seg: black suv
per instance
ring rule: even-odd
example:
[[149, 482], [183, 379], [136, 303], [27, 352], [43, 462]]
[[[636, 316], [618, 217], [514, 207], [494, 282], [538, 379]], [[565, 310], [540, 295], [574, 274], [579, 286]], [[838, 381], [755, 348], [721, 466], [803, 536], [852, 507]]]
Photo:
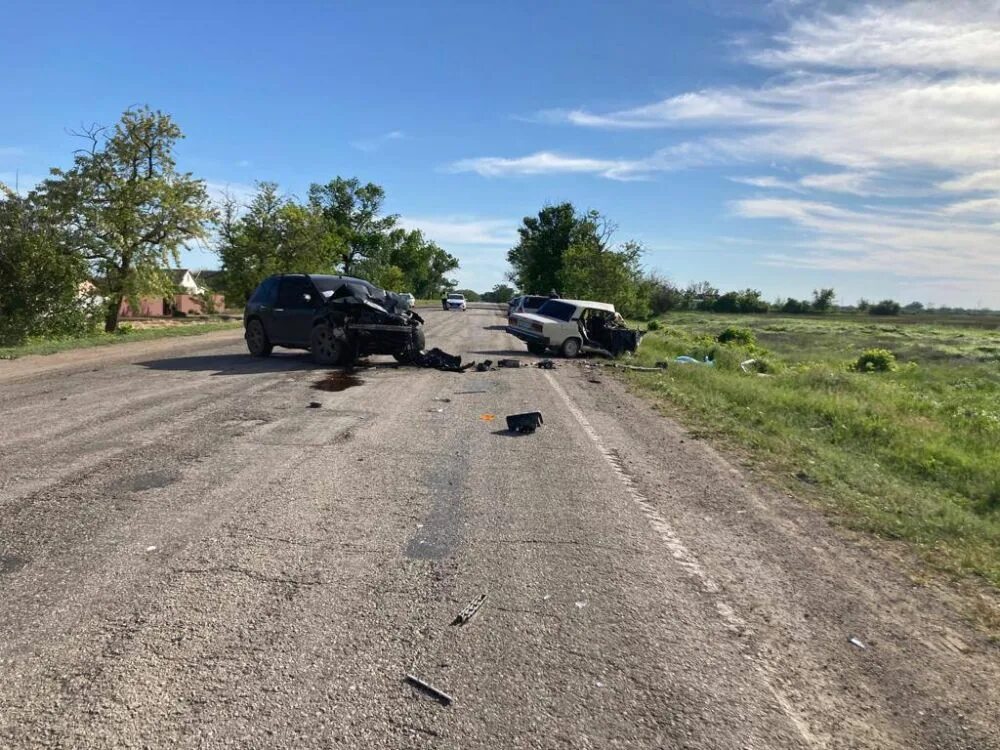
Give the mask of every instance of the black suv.
[[360, 357], [372, 354], [391, 354], [400, 362], [411, 361], [424, 350], [423, 320], [397, 295], [377, 288], [365, 280], [346, 276], [308, 274], [283, 274], [269, 277], [260, 284], [248, 301], [244, 313], [245, 340], [252, 356], [267, 357], [275, 346], [310, 350], [315, 362], [325, 365], [348, 364]]

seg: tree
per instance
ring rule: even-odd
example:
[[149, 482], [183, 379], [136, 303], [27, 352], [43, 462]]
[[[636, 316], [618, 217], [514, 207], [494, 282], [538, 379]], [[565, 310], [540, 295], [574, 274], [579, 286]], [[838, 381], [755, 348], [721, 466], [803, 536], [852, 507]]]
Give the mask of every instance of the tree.
[[245, 301], [260, 282], [269, 275], [280, 273], [332, 273], [341, 256], [339, 237], [331, 235], [321, 217], [309, 208], [280, 195], [276, 183], [262, 182], [257, 184], [257, 191], [246, 206], [241, 206], [232, 198], [225, 198], [218, 215], [217, 228], [219, 241], [214, 251], [220, 256], [228, 297], [234, 301]]
[[485, 302], [492, 302], [497, 303], [502, 302], [506, 302], [513, 298], [516, 294], [516, 290], [506, 284], [498, 283], [491, 290], [480, 295], [481, 300]]
[[925, 309], [923, 304], [918, 301], [913, 301], [904, 306], [903, 310], [913, 313], [917, 313], [921, 312]]
[[388, 234], [396, 225], [398, 217], [394, 215], [385, 216], [381, 214], [385, 193], [382, 187], [373, 183], [361, 184], [357, 178], [347, 179], [338, 177], [324, 185], [314, 184], [309, 188], [309, 207], [321, 215], [325, 221], [329, 232], [338, 236], [340, 240], [342, 269], [344, 274], [350, 275], [359, 261], [378, 257]]
[[458, 259], [445, 251], [432, 241], [426, 239], [419, 230], [406, 230], [398, 228], [391, 231], [386, 237], [383, 243], [385, 250], [381, 263], [397, 267], [403, 274], [403, 287], [420, 299], [431, 299], [439, 297], [442, 292], [453, 288], [454, 284], [445, 276], [460, 267]]
[[98, 289], [105, 300], [105, 331], [116, 330], [122, 301], [149, 294], [166, 294], [171, 286], [165, 270], [171, 260], [178, 265], [180, 245], [205, 236], [205, 224], [213, 215], [203, 181], [176, 170], [173, 149], [183, 133], [168, 115], [145, 107], [126, 110], [114, 128], [93, 126], [79, 134], [89, 145], [76, 153], [71, 170], [53, 169], [37, 193], [65, 232], [73, 249], [92, 265]]
[[465, 297], [468, 302], [477, 302], [481, 301], [480, 294], [470, 289], [456, 289], [455, 292], [460, 293]]
[[630, 316], [644, 317], [649, 314], [648, 298], [642, 292], [640, 260], [643, 250], [639, 243], [632, 241], [625, 242], [616, 249], [607, 245], [609, 235], [603, 231], [597, 215], [592, 213], [579, 223], [563, 258], [563, 268], [560, 277], [560, 288], [564, 296], [581, 299], [590, 299], [614, 304], [618, 311]]
[[889, 316], [900, 315], [901, 307], [899, 303], [890, 299], [885, 299], [871, 306], [868, 312], [872, 315]]
[[813, 291], [813, 298], [812, 307], [813, 311], [822, 313], [827, 312], [832, 308], [835, 297], [835, 290], [832, 288], [825, 288], [821, 289], [817, 289]]
[[781, 312], [789, 314], [802, 314], [810, 312], [811, 308], [810, 303], [805, 300], [800, 300], [793, 298], [787, 298], [781, 306]]
[[0, 345], [16, 345], [33, 336], [78, 334], [90, 327], [89, 310], [80, 288], [87, 278], [87, 265], [81, 256], [73, 252], [64, 233], [32, 199], [19, 196], [0, 184]]
[[535, 217], [524, 217], [522, 226], [518, 230], [520, 239], [517, 245], [508, 252], [507, 258], [512, 268], [510, 278], [520, 290], [530, 294], [544, 294], [558, 287], [563, 266], [563, 257], [580, 220], [573, 205], [568, 202], [562, 204], [545, 206]]

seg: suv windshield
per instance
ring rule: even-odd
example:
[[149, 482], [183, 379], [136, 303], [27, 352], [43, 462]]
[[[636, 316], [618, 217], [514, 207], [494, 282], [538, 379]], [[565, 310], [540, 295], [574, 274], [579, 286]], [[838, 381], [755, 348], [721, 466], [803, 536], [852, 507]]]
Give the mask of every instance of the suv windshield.
[[460, 294], [449, 294], [447, 299], [451, 299], [460, 300], [464, 299], [464, 295]]
[[537, 314], [565, 321], [569, 321], [572, 317], [576, 309], [575, 305], [570, 304], [559, 300], [552, 299], [547, 301], [537, 310]]

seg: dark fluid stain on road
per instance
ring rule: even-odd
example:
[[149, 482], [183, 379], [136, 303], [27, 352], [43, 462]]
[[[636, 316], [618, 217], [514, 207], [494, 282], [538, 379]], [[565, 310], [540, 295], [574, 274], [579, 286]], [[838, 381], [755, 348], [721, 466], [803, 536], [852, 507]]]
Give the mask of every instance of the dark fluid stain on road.
[[134, 492], [138, 492], [165, 487], [177, 481], [180, 477], [180, 473], [176, 471], [171, 471], [158, 471], [150, 472], [138, 475], [127, 480], [125, 484], [127, 489]]
[[340, 392], [352, 387], [362, 385], [364, 382], [361, 378], [344, 372], [332, 372], [326, 377], [314, 383], [312, 387], [315, 389], [330, 392]]
[[20, 557], [5, 555], [0, 555], [0, 575], [13, 573], [24, 567], [28, 561]]

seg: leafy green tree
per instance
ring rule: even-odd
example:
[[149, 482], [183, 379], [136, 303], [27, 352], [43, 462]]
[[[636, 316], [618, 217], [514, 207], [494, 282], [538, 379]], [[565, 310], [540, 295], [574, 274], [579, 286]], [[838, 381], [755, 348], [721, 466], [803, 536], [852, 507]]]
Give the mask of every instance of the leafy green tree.
[[873, 305], [869, 308], [869, 314], [883, 316], [892, 316], [899, 315], [901, 311], [901, 307], [899, 303], [890, 299], [885, 299]]
[[180, 245], [205, 236], [205, 224], [213, 215], [203, 182], [177, 170], [173, 152], [182, 132], [169, 115], [143, 107], [126, 110], [114, 128], [93, 126], [80, 134], [89, 145], [76, 153], [71, 170], [54, 169], [37, 193], [67, 235], [72, 248], [91, 264], [98, 289], [105, 300], [105, 331], [116, 330], [122, 301], [150, 294], [168, 294], [172, 283], [165, 272], [171, 260], [178, 265]]
[[495, 285], [491, 290], [480, 295], [481, 300], [485, 302], [507, 302], [516, 295], [516, 291], [510, 286], [501, 283]]
[[356, 264], [366, 259], [377, 259], [384, 249], [385, 238], [396, 226], [398, 217], [394, 215], [382, 215], [385, 193], [382, 187], [373, 183], [361, 184], [357, 178], [346, 179], [338, 177], [324, 185], [314, 184], [310, 187], [308, 201], [310, 209], [322, 216], [330, 233], [338, 236], [340, 241], [342, 272], [349, 275], [354, 272]]
[[456, 289], [455, 292], [460, 293], [465, 297], [468, 302], [477, 302], [481, 301], [481, 297], [479, 293], [473, 290], [469, 289]]
[[577, 223], [570, 244], [563, 256], [563, 267], [559, 278], [561, 292], [565, 297], [590, 299], [614, 304], [617, 310], [626, 315], [639, 317], [649, 315], [648, 299], [642, 292], [640, 260], [643, 250], [639, 242], [629, 241], [616, 248], [609, 246], [610, 232], [604, 230], [606, 225], [600, 216], [592, 212]]
[[341, 241], [339, 235], [330, 233], [322, 217], [311, 209], [280, 195], [276, 183], [261, 182], [249, 203], [244, 208], [231, 198], [227, 198], [222, 204], [217, 223], [219, 241], [215, 249], [221, 260], [227, 294], [232, 301], [245, 301], [260, 282], [269, 275], [277, 273], [333, 273], [341, 257]]
[[811, 307], [809, 302], [805, 300], [800, 300], [793, 298], [787, 298], [781, 306], [781, 312], [789, 314], [804, 314], [811, 311]]
[[568, 248], [581, 220], [572, 204], [567, 202], [562, 204], [545, 206], [535, 217], [524, 217], [522, 226], [518, 230], [520, 237], [518, 244], [508, 252], [507, 259], [512, 268], [510, 278], [524, 293], [543, 294], [557, 288], [561, 281], [560, 275], [564, 264], [563, 257]]
[[832, 288], [824, 288], [822, 289], [817, 289], [813, 291], [813, 300], [811, 306], [813, 311], [823, 313], [831, 310], [835, 299], [835, 290]]
[[81, 286], [86, 281], [88, 268], [83, 258], [73, 251], [64, 232], [32, 199], [19, 196], [0, 184], [0, 345], [16, 345], [33, 336], [79, 334], [91, 327], [86, 295], [81, 295]]
[[388, 233], [383, 243], [385, 250], [379, 264], [394, 266], [402, 271], [404, 279], [400, 291], [408, 291], [421, 299], [430, 299], [438, 297], [443, 291], [453, 288], [454, 284], [447, 279], [446, 275], [459, 268], [459, 261], [432, 241], [426, 239], [419, 230], [407, 230], [397, 228]]

